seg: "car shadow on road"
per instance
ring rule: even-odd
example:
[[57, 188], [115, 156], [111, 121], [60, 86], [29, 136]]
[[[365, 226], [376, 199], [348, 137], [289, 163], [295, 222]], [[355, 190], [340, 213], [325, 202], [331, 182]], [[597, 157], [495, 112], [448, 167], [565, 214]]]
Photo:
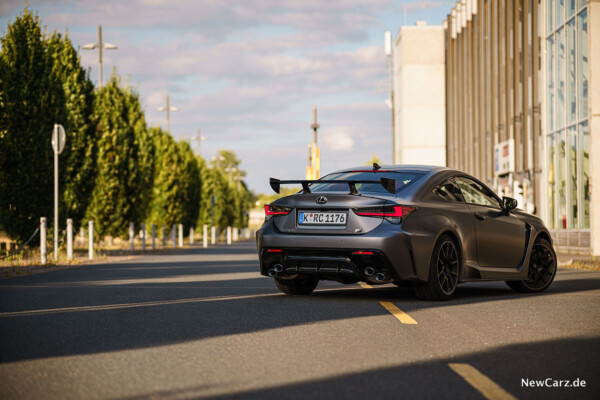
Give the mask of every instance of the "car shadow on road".
[[[150, 398], [209, 398], [221, 400], [243, 399], [247, 400], [278, 399], [364, 399], [368, 398], [385, 399], [411, 398], [420, 399], [480, 399], [481, 395], [465, 380], [451, 369], [449, 363], [468, 364], [489, 378], [502, 389], [517, 398], [538, 399], [600, 399], [600, 384], [597, 379], [597, 373], [600, 369], [600, 358], [596, 357], [600, 350], [600, 338], [573, 338], [506, 345], [486, 351], [475, 352], [426, 362], [404, 363], [399, 358], [397, 366], [375, 369], [355, 373], [337, 374], [334, 370], [329, 373], [331, 377], [274, 386], [269, 380], [262, 382], [264, 388], [232, 393], [225, 388], [216, 388], [218, 395], [214, 394], [215, 388], [208, 389], [203, 385], [180, 389], [149, 392], [139, 396], [128, 397], [123, 400], [134, 400]], [[552, 387], [557, 380], [573, 382], [577, 379], [585, 381], [585, 387]], [[504, 398], [497, 391], [490, 398]], [[535, 385], [548, 383], [551, 387], [532, 387]], [[317, 365], [320, 360], [314, 360]]]

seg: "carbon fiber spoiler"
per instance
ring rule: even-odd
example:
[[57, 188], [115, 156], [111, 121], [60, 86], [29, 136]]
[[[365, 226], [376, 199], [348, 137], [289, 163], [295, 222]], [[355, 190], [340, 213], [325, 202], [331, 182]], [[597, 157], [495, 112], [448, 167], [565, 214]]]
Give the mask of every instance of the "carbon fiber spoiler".
[[276, 193], [280, 193], [280, 186], [283, 184], [301, 184], [303, 189], [304, 193], [311, 193], [309, 186], [309, 184], [329, 183], [344, 183], [348, 184], [350, 190], [350, 194], [359, 195], [355, 185], [358, 183], [364, 183], [381, 184], [385, 190], [395, 195], [395, 179], [382, 177], [380, 180], [287, 180], [283, 181], [274, 178], [270, 178], [270, 186]]

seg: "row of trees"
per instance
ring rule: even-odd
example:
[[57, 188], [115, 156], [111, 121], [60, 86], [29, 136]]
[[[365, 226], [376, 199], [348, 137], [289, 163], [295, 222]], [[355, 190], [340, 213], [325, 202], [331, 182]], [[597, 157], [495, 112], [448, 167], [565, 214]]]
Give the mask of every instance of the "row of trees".
[[38, 224], [40, 216], [53, 217], [53, 155], [50, 139], [54, 123], [61, 123], [68, 134], [64, 152], [60, 156], [60, 176], [61, 188], [59, 206], [62, 219], [72, 218], [76, 226], [93, 218], [99, 236], [125, 236], [129, 222], [139, 223], [144, 222], [170, 226], [182, 222], [187, 227], [212, 223], [221, 228], [228, 226], [244, 227], [247, 223], [247, 212], [252, 198], [243, 181], [232, 181], [226, 171], [226, 167], [239, 169], [240, 162], [231, 151], [222, 151], [210, 164], [194, 154], [187, 142], [176, 142], [170, 134], [157, 127], [148, 128], [138, 94], [114, 73], [105, 87], [95, 90], [69, 38], [58, 33], [47, 35], [42, 32], [39, 17], [26, 8], [8, 27], [8, 33], [1, 38], [0, 61], [0, 229], [19, 242], [25, 241]]

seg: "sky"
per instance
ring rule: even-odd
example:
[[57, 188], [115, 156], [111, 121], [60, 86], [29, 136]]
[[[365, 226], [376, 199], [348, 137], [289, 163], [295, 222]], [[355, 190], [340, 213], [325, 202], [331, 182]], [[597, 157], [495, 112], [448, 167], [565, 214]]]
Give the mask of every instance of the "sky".
[[[166, 127], [166, 114], [156, 109], [165, 105], [167, 94], [178, 111], [171, 113], [171, 133], [176, 140], [188, 140], [200, 130], [205, 139], [199, 148], [194, 140], [193, 149], [209, 161], [220, 149], [233, 150], [242, 162], [240, 168], [246, 171], [245, 183], [256, 193], [270, 193], [269, 177], [284, 179], [305, 179], [309, 146], [312, 140], [312, 107], [318, 107], [318, 141], [321, 151], [321, 175], [343, 168], [364, 164], [376, 154], [383, 163], [390, 163], [392, 158], [391, 112], [387, 105], [387, 59], [384, 53], [384, 32], [389, 29], [395, 38], [401, 25], [414, 25], [417, 20], [425, 20], [430, 25], [441, 25], [454, 3], [446, 1], [340, 0], [43, 0], [16, 1], [1, 0], [0, 5], [0, 35], [5, 36], [8, 23], [27, 6], [37, 12], [47, 32], [67, 32], [76, 48], [97, 41], [97, 25], [102, 25], [103, 41], [116, 45], [119, 49], [103, 51], [103, 75], [106, 82], [114, 70], [140, 94], [148, 125]], [[80, 50], [81, 62], [95, 84], [98, 80], [98, 50]]]

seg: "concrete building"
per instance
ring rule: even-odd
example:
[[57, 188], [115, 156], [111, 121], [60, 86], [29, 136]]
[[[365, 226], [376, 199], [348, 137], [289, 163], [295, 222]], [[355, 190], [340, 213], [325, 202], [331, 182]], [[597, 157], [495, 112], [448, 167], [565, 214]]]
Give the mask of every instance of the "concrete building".
[[499, 193], [517, 198], [522, 208], [541, 217], [551, 230], [558, 250], [600, 255], [600, 190], [591, 190], [600, 183], [600, 0], [462, 0], [457, 3], [448, 16], [445, 34], [446, 94], [446, 133], [448, 165], [473, 174], [492, 186]]
[[427, 26], [425, 22], [418, 22], [416, 26], [402, 26], [394, 42], [393, 60], [394, 68], [394, 146], [394, 164], [421, 164], [446, 165], [445, 118], [445, 75], [444, 26]]

